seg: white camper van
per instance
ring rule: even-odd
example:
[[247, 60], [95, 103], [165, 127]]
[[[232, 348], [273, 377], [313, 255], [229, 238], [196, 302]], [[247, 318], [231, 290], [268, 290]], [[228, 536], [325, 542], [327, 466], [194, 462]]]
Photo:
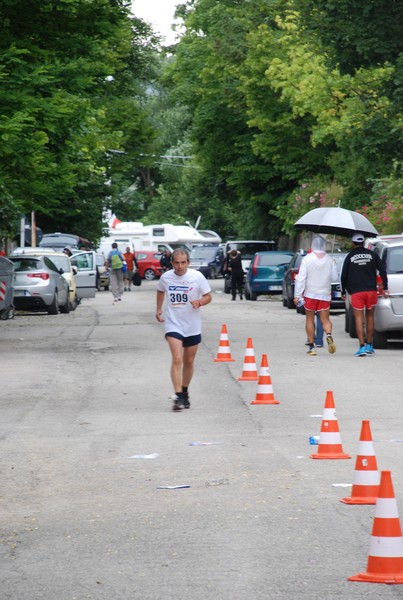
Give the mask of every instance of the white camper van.
[[198, 245], [220, 243], [221, 239], [217, 234], [211, 235], [215, 232], [209, 232], [209, 235], [203, 235], [198, 231], [192, 227], [187, 226], [167, 224], [150, 225], [146, 226], [138, 222], [121, 222], [109, 228], [109, 236], [101, 239], [100, 251], [107, 255], [113, 242], [117, 242], [119, 250], [124, 251], [128, 245], [134, 250], [163, 251], [167, 249], [173, 250], [176, 248], [185, 246], [190, 250], [193, 246]]

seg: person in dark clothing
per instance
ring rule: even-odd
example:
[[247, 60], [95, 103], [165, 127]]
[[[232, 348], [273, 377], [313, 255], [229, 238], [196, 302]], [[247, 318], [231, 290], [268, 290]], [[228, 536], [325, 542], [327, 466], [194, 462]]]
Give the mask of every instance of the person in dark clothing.
[[[385, 266], [378, 255], [370, 249], [364, 247], [364, 236], [356, 233], [352, 238], [353, 248], [347, 255], [344, 261], [341, 276], [341, 284], [342, 298], [345, 299], [346, 291], [349, 293], [351, 305], [353, 309], [357, 336], [361, 347], [354, 355], [358, 357], [374, 354], [373, 344], [374, 324], [374, 309], [377, 303], [377, 271], [381, 275], [383, 287], [383, 297], [389, 297], [388, 282]], [[366, 337], [364, 333], [364, 322], [366, 330]]]
[[231, 284], [232, 300], [235, 301], [236, 297], [237, 289], [241, 300], [243, 299], [243, 288], [244, 274], [241, 257], [240, 253], [233, 249], [230, 253], [228, 263], [228, 270], [231, 276]]
[[162, 255], [160, 259], [160, 265], [163, 273], [171, 269], [172, 269], [172, 255], [171, 251], [167, 249]]

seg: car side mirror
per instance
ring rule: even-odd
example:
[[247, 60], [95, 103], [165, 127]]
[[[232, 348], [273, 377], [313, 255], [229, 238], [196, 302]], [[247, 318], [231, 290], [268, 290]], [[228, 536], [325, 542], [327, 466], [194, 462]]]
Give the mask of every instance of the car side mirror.
[[64, 273], [64, 271], [61, 267], [59, 270], [59, 274], [63, 275]]
[[78, 269], [77, 266], [73, 265], [75, 266], [72, 266], [72, 270], [74, 275], [76, 275], [78, 273]]

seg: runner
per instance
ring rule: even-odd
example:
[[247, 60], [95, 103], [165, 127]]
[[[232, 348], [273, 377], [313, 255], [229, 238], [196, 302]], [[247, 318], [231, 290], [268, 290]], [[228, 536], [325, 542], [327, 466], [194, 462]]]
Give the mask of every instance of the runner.
[[[174, 412], [190, 407], [188, 388], [194, 372], [194, 361], [201, 339], [202, 325], [200, 308], [211, 302], [211, 289], [205, 277], [198, 271], [188, 268], [189, 262], [189, 253], [184, 249], [176, 249], [172, 256], [172, 269], [163, 274], [158, 282], [156, 318], [160, 323], [164, 323], [165, 336], [169, 345], [172, 357], [172, 361], [170, 374], [175, 394], [172, 396]], [[162, 310], [166, 294], [167, 299], [164, 315]]]

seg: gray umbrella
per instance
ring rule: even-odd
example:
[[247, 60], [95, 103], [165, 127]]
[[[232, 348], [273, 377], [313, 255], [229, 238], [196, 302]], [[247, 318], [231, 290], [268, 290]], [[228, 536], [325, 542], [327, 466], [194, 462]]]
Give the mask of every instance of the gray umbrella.
[[301, 217], [294, 225], [295, 229], [312, 231], [318, 233], [328, 233], [341, 236], [350, 237], [356, 233], [361, 233], [365, 236], [373, 237], [379, 234], [367, 218], [357, 212], [338, 207], [325, 207], [323, 208], [317, 208], [310, 211]]

